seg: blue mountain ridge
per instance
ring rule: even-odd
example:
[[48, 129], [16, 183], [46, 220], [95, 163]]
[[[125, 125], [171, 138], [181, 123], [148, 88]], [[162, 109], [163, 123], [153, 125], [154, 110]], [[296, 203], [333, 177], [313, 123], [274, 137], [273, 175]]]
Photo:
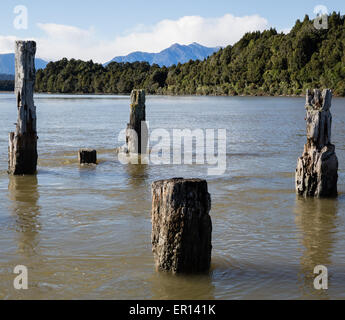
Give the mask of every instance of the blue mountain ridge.
[[[0, 74], [14, 75], [15, 73], [15, 58], [14, 53], [9, 53], [7, 54], [0, 54]], [[40, 69], [44, 69], [46, 66], [48, 62], [38, 58], [36, 58], [35, 61], [35, 65], [37, 70]]]
[[163, 50], [158, 53], [153, 53], [141, 52], [139, 51], [131, 53], [126, 56], [119, 56], [114, 58], [110, 61], [104, 64], [105, 66], [112, 62], [137, 62], [135, 61], [143, 62], [147, 62], [151, 65], [153, 64], [157, 64], [162, 67], [163, 66], [169, 67], [171, 65], [180, 63], [182, 64], [187, 62], [190, 60], [203, 60], [214, 53], [218, 51], [221, 47], [216, 47], [212, 48], [203, 46], [195, 42], [193, 44], [187, 45], [174, 44], [168, 48]]
[[[147, 62], [150, 64], [157, 64], [160, 66], [164, 66], [168, 67], [174, 64], [185, 63], [191, 60], [203, 60], [217, 51], [222, 47], [213, 47], [215, 48], [206, 47], [194, 42], [193, 44], [187, 45], [174, 44], [158, 53], [136, 52], [131, 53], [126, 56], [119, 56], [104, 64], [105, 66], [114, 61], [117, 62]], [[15, 75], [15, 68], [14, 53], [9, 53], [7, 54], [0, 54], [0, 74], [5, 75]], [[48, 63], [48, 62], [36, 57], [35, 61], [36, 69], [44, 69]]]
[[0, 74], [0, 80], [14, 80], [15, 76], [10, 74]]

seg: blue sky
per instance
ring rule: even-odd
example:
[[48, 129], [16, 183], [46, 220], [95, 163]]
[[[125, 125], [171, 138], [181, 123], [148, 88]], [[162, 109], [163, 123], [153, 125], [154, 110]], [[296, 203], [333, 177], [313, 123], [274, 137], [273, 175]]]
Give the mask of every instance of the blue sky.
[[[87, 59], [92, 59], [99, 62], [104, 62], [116, 55], [126, 54], [135, 50], [139, 50], [156, 52], [176, 42], [187, 44], [194, 41], [210, 46], [231, 44], [236, 41], [247, 31], [261, 30], [270, 27], [275, 27], [278, 31], [290, 29], [298, 18], [302, 19], [306, 13], [315, 18], [313, 11], [316, 5], [323, 5], [327, 7], [329, 12], [335, 11], [345, 13], [345, 0], [326, 1], [294, 0], [277, 2], [264, 0], [258, 1], [205, 0], [191, 1], [183, 0], [165, 1], [149, 0], [145, 1], [133, 0], [100, 0], [96, 1], [84, 0], [61, 0], [57, 1], [37, 0], [1, 0], [0, 9], [0, 52], [11, 51], [11, 40], [16, 39], [35, 39], [38, 43], [38, 56], [47, 59], [58, 59], [64, 56]], [[14, 28], [13, 21], [16, 15], [12, 12], [17, 5], [25, 5], [28, 10], [28, 28], [19, 30]]]

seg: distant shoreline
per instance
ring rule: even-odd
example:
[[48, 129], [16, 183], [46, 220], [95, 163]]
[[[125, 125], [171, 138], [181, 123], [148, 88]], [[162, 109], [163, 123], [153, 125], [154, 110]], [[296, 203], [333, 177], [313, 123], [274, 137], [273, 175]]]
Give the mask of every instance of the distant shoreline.
[[[262, 95], [217, 95], [211, 94], [207, 95], [195, 94], [181, 94], [177, 95], [171, 94], [146, 94], [149, 96], [160, 96], [181, 97], [234, 97], [304, 97], [304, 95], [268, 95], [270, 94]], [[41, 92], [35, 92], [35, 94], [57, 95], [66, 95], [87, 96], [108, 96], [112, 95], [121, 96], [121, 95], [128, 96], [131, 94], [129, 93], [63, 93]], [[14, 91], [0, 91], [0, 93], [14, 93]]]
[[[187, 94], [183, 95], [179, 94], [180, 95], [166, 94], [147, 94], [147, 96], [160, 96], [165, 97], [163, 96], [172, 97], [259, 97], [279, 97], [300, 98], [304, 98], [306, 94], [294, 95], [272, 95], [268, 94], [252, 95], [217, 95], [211, 94], [207, 95], [193, 94]], [[62, 93], [42, 92], [35, 92], [35, 94], [58, 95], [65, 96], [63, 95], [88, 96], [128, 96], [131, 94], [129, 93]], [[5, 93], [9, 94], [13, 93], [14, 95], [14, 91], [0, 91], [0, 94], [5, 94]], [[332, 96], [335, 98], [345, 98], [344, 96], [334, 95]]]

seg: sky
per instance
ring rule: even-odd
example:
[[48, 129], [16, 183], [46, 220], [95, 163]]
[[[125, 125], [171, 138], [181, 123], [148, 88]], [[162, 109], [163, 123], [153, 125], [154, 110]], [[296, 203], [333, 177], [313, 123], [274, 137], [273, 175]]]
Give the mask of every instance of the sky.
[[186, 44], [197, 42], [206, 46], [224, 46], [235, 43], [247, 32], [267, 29], [273, 27], [279, 31], [288, 32], [294, 24], [297, 19], [303, 19], [306, 13], [312, 18], [316, 17], [314, 10], [317, 5], [324, 5], [330, 13], [334, 11], [344, 14], [345, 10], [345, 0], [305, 0], [273, 1], [263, 0], [259, 1], [239, 0], [174, 0], [170, 1], [162, 0], [100, 0], [96, 1], [84, 0], [0, 0], [0, 53], [6, 53], [13, 52], [14, 39], [33, 40], [37, 41], [37, 56], [46, 60], [57, 60], [64, 57], [81, 59], [104, 63], [116, 56], [129, 54], [134, 51], [159, 52], [175, 43]]

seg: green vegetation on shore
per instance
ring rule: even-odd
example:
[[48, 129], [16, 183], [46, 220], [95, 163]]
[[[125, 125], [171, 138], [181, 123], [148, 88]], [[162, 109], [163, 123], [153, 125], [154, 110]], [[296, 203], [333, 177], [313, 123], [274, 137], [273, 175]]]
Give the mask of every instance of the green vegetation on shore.
[[313, 22], [307, 15], [302, 23], [299, 19], [289, 34], [278, 33], [275, 29], [259, 32], [248, 33], [236, 44], [222, 49], [203, 61], [193, 61], [183, 64], [174, 65], [168, 68], [146, 63], [111, 63], [106, 67], [91, 61], [71, 60], [63, 59], [59, 61], [49, 63], [45, 69], [37, 71], [36, 86], [36, 92], [67, 93], [104, 93], [108, 94], [129, 93], [134, 88], [144, 88], [149, 94], [165, 94], [180, 95], [189, 94], [212, 95], [300, 95], [306, 88], [323, 87], [331, 88], [337, 96], [345, 96], [345, 17], [335, 12], [328, 17], [328, 29], [318, 30], [313, 26]]
[[12, 80], [0, 80], [0, 91], [14, 91], [14, 81]]

